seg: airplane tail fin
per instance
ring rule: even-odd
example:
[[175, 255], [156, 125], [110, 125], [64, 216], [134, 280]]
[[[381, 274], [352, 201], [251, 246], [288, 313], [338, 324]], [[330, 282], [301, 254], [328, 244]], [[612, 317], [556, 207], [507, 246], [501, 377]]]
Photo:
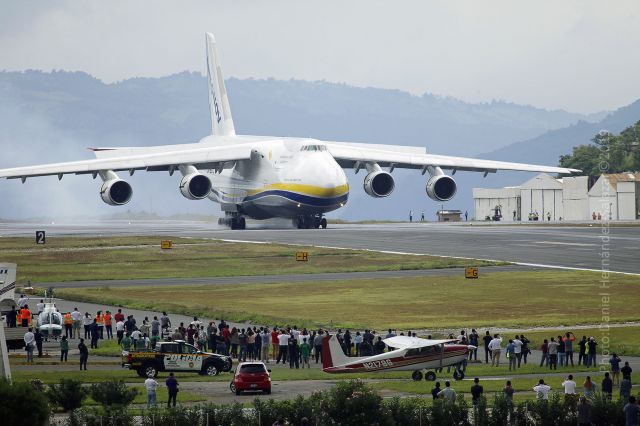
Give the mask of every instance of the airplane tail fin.
[[335, 334], [331, 336], [328, 335], [323, 338], [322, 355], [322, 359], [323, 369], [329, 368], [346, 364], [349, 360], [347, 356], [344, 353]]
[[206, 33], [207, 73], [208, 77], [209, 95], [210, 111], [212, 126], [212, 135], [226, 136], [235, 135], [235, 129], [230, 109], [229, 102], [223, 77], [217, 52], [215, 39], [212, 33]]

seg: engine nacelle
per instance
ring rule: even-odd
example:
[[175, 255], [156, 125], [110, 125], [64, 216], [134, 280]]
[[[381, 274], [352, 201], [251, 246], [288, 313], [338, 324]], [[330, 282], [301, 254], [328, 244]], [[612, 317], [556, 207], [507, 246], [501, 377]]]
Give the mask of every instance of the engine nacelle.
[[132, 188], [130, 184], [123, 180], [119, 179], [112, 179], [104, 182], [100, 190], [100, 195], [103, 201], [108, 205], [117, 206], [127, 204], [130, 200], [132, 196]]
[[427, 181], [426, 188], [427, 195], [432, 199], [436, 201], [447, 201], [451, 199], [455, 196], [457, 190], [457, 186], [454, 179], [451, 177], [443, 174], [441, 175], [433, 176]]
[[186, 175], [181, 179], [179, 187], [182, 194], [185, 198], [192, 200], [197, 200], [204, 199], [211, 192], [212, 184], [209, 178], [203, 174], [199, 173], [192, 173]]
[[379, 170], [368, 173], [364, 180], [364, 189], [367, 194], [373, 197], [379, 198], [388, 196], [393, 192], [395, 185], [394, 179], [390, 173], [380, 170]]

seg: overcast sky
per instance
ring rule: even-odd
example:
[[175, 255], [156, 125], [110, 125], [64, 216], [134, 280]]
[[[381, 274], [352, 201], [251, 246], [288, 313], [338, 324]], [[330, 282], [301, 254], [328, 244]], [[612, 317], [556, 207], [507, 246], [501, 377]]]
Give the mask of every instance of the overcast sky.
[[492, 1], [378, 1], [374, 0], [270, 1], [113, 1], [22, 1], [0, 0], [0, 69], [12, 70], [37, 69], [83, 70], [107, 82], [138, 76], [161, 76], [190, 69], [204, 73], [204, 31], [215, 33], [225, 77], [324, 80], [355, 85], [400, 89], [416, 94], [427, 92], [477, 102], [499, 99], [553, 109], [561, 108], [577, 112], [592, 112], [619, 107], [640, 98], [640, 0], [594, 1], [580, 0]]

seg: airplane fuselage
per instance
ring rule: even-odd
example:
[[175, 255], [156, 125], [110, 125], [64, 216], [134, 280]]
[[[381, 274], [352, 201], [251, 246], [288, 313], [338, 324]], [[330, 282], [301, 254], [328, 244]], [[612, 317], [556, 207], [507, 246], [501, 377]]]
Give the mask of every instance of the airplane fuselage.
[[[274, 217], [285, 217], [294, 218], [301, 215], [318, 215], [335, 210], [345, 205], [348, 198], [349, 188], [347, 178], [343, 170], [329, 153], [321, 142], [309, 139], [287, 138], [265, 138], [252, 150], [250, 159], [238, 161], [231, 167], [223, 170], [220, 174], [213, 170], [202, 170], [212, 181], [212, 189], [209, 198], [221, 205], [223, 211], [239, 213], [255, 219], [266, 219]], [[243, 140], [242, 136], [233, 138], [239, 143]], [[213, 136], [206, 139], [222, 139]], [[214, 142], [219, 146], [222, 143], [218, 140]], [[247, 137], [250, 141], [255, 139]]]

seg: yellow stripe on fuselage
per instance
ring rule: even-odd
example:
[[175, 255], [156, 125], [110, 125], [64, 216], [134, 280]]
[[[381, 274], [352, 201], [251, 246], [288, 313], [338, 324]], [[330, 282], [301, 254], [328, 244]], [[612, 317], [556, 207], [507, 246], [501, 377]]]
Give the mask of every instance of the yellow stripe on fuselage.
[[329, 188], [306, 184], [288, 183], [274, 183], [255, 190], [249, 190], [247, 195], [255, 195], [262, 192], [272, 190], [280, 190], [294, 192], [309, 196], [324, 197], [333, 197], [343, 195], [349, 191], [349, 185], [345, 184]]

